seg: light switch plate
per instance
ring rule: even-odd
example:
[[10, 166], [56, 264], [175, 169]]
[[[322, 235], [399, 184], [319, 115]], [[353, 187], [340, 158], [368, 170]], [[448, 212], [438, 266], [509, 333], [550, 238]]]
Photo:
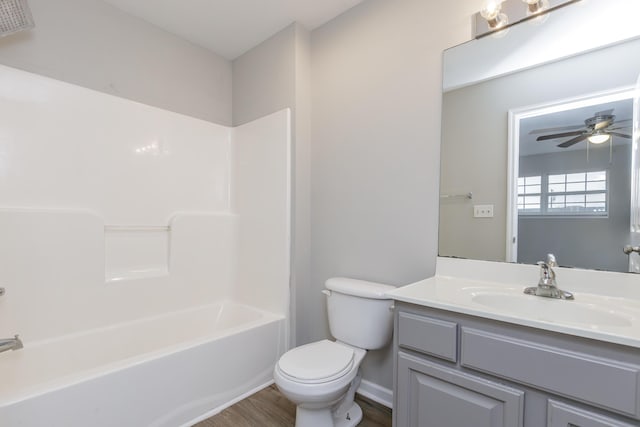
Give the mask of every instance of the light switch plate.
[[492, 218], [494, 215], [494, 206], [493, 204], [489, 204], [487, 205], [474, 205], [474, 218]]

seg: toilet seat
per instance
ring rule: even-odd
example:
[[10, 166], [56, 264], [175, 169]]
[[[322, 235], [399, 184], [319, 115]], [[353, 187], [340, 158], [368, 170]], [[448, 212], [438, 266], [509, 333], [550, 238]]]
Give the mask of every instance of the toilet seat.
[[351, 371], [354, 365], [355, 354], [353, 349], [343, 345], [327, 340], [323, 340], [295, 348], [289, 351], [282, 356], [279, 361], [277, 367], [281, 375], [290, 380], [298, 383], [309, 384], [316, 384], [334, 381], [344, 376]]

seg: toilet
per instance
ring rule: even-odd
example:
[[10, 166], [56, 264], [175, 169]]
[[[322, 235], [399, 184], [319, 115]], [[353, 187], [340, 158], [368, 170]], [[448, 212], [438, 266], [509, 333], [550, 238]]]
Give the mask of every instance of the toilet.
[[362, 410], [354, 401], [355, 393], [360, 383], [359, 367], [368, 350], [380, 349], [389, 343], [392, 335], [393, 323], [392, 301], [386, 296], [386, 292], [393, 290], [393, 286], [347, 278], [331, 278], [326, 281], [324, 293], [327, 297], [327, 305], [330, 333], [337, 341], [323, 340], [301, 346], [288, 351], [279, 360], [274, 369], [274, 380], [280, 391], [291, 401], [297, 405], [295, 427], [354, 427], [362, 420]]

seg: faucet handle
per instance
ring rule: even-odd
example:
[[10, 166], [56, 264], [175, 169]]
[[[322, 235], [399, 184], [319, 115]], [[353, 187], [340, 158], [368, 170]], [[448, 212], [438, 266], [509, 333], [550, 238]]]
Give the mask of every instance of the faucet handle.
[[550, 267], [556, 267], [558, 266], [555, 255], [551, 253], [547, 254], [546, 264]]

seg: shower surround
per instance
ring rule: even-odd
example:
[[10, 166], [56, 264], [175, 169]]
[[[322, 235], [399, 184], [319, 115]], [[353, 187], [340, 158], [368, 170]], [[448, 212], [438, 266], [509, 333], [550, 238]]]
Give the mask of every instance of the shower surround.
[[[284, 110], [236, 128], [225, 127], [7, 67], [0, 66], [0, 195], [0, 283], [7, 291], [0, 299], [0, 338], [20, 334], [25, 348], [0, 354], [0, 424], [29, 426], [50, 425], [141, 425], [172, 426], [190, 423], [271, 382], [271, 368], [288, 346], [290, 227], [290, 113]], [[145, 398], [134, 402], [126, 390], [134, 385]]]

